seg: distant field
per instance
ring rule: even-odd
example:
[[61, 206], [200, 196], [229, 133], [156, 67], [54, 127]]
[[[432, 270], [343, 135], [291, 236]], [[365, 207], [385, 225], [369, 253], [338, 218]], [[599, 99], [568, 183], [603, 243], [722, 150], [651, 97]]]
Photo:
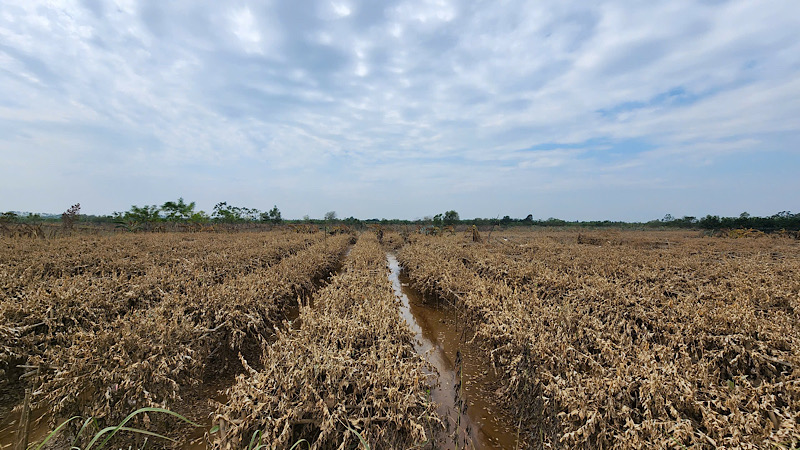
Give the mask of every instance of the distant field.
[[[147, 448], [246, 448], [254, 434], [271, 448], [287, 448], [304, 439], [316, 448], [431, 448], [433, 437], [455, 434], [430, 394], [438, 376], [419, 352], [388, 277], [387, 252], [395, 253], [412, 288], [440, 306], [463, 328], [463, 345], [478, 348], [476, 360], [493, 374], [494, 400], [516, 423], [505, 432], [517, 435], [519, 448], [793, 448], [800, 443], [800, 241], [784, 236], [737, 234], [709, 237], [693, 231], [499, 231], [477, 234], [461, 229], [431, 237], [404, 229], [327, 234], [305, 229], [235, 233], [129, 233], [104, 236], [79, 235], [42, 239], [22, 236], [0, 238], [0, 445], [14, 446], [27, 388], [32, 419], [31, 443], [69, 416], [96, 417], [101, 426], [115, 425], [140, 406], [164, 407], [202, 425], [196, 428], [157, 411], [139, 415], [126, 425], [177, 438], [177, 443], [150, 438]], [[120, 445], [143, 444], [143, 436], [124, 432], [114, 439]], [[76, 421], [59, 438], [64, 446], [84, 422]]]

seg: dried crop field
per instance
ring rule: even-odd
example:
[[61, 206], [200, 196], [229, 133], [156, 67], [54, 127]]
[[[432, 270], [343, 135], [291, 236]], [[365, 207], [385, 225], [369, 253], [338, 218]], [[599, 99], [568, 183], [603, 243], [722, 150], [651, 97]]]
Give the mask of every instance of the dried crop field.
[[[137, 407], [163, 406], [200, 422], [208, 419], [208, 400], [221, 378], [244, 371], [243, 360], [256, 367], [261, 366], [263, 353], [285, 319], [296, 313], [298, 299], [310, 294], [336, 269], [353, 236], [271, 232], [203, 235], [179, 233], [91, 237], [79, 236], [50, 240], [6, 239], [0, 242], [0, 386], [3, 402], [2, 416], [21, 401], [21, 389], [33, 386], [32, 406], [50, 420], [77, 415], [96, 418], [104, 425], [116, 424]], [[178, 421], [143, 414], [128, 425], [164, 432], [180, 430]], [[22, 372], [38, 366], [38, 375], [21, 379]]]
[[[25, 388], [31, 388], [33, 410], [51, 424], [75, 415], [98, 418], [100, 425], [115, 425], [138, 407], [165, 407], [206, 426], [200, 431], [158, 412], [138, 416], [127, 424], [178, 438], [180, 442], [150, 441], [148, 447], [245, 449], [254, 437], [268, 448], [355, 448], [432, 448], [432, 439], [452, 432], [431, 398], [437, 374], [418, 351], [388, 275], [387, 252], [395, 252], [413, 287], [425, 294], [426, 300], [443, 306], [495, 376], [497, 404], [508, 412], [522, 448], [794, 448], [800, 439], [800, 246], [796, 240], [779, 236], [706, 237], [694, 232], [547, 232], [535, 231], [501, 232], [474, 243], [471, 232], [432, 236], [386, 230], [334, 235], [275, 230], [249, 233], [157, 233], [65, 237], [52, 239], [4, 238], [0, 242], [0, 446], [11, 406], [20, 409]], [[115, 443], [141, 445], [143, 438], [125, 434]], [[74, 435], [82, 423], [75, 422], [65, 436]]]
[[425, 372], [424, 358], [414, 352], [410, 330], [400, 317], [396, 298], [387, 275], [386, 253], [372, 232], [361, 235], [345, 262], [344, 271], [313, 297], [313, 304], [301, 309], [299, 329], [280, 333], [276, 342], [268, 348], [264, 368], [239, 376], [228, 403], [220, 411], [224, 448], [243, 448], [255, 431], [262, 430], [269, 448], [287, 448], [303, 439], [314, 444], [313, 448], [360, 448], [360, 439], [371, 448], [412, 448], [424, 445], [440, 422], [426, 391], [430, 381]]
[[539, 232], [506, 234], [488, 244], [474, 243], [462, 236], [416, 237], [398, 256], [416, 287], [433, 298], [446, 300], [470, 327], [498, 376], [498, 394], [521, 423], [529, 448], [796, 448], [800, 443], [800, 247], [795, 239], [768, 236], [742, 239], [702, 237], [699, 233], [635, 232]]

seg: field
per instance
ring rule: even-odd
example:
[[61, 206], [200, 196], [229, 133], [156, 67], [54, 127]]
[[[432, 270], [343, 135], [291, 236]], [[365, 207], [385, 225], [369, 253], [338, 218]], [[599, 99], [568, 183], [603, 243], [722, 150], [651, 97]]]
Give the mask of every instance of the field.
[[[114, 437], [113, 445], [155, 448], [246, 448], [254, 437], [270, 448], [344, 448], [481, 447], [480, 440], [453, 442], [460, 434], [437, 401], [444, 375], [419, 346], [388, 273], [387, 252], [403, 266], [406, 289], [437, 308], [459, 329], [454, 372], [462, 376], [464, 365], [484, 367], [492, 403], [514, 422], [501, 432], [514, 435], [517, 448], [798, 448], [800, 433], [800, 241], [784, 236], [702, 236], [699, 232], [629, 231], [496, 231], [489, 237], [459, 231], [431, 237], [406, 230], [327, 235], [303, 229], [231, 233], [152, 233], [40, 238], [17, 237], [0, 239], [0, 445], [15, 446], [27, 404], [31, 408], [31, 443], [70, 416], [95, 417], [98, 428], [117, 424], [140, 407], [164, 407], [202, 426], [196, 427], [168, 414], [153, 411], [137, 415], [125, 425], [173, 437], [177, 443], [127, 432]], [[470, 377], [452, 388], [458, 408], [471, 404]], [[77, 419], [55, 438], [55, 448], [67, 447], [84, 422]], [[78, 446], [85, 445], [93, 433], [79, 435]]]

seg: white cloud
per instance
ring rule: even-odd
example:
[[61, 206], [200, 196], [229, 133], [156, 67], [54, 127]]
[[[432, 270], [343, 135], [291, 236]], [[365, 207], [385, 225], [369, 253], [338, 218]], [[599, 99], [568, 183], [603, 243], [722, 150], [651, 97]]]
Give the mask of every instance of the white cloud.
[[[283, 180], [270, 188], [295, 201], [306, 188], [290, 174], [300, 171], [361, 199], [363, 210], [387, 217], [425, 215], [412, 207], [414, 198], [429, 208], [449, 208], [446, 201], [459, 202], [459, 191], [520, 192], [571, 192], [550, 215], [581, 215], [571, 201], [576, 189], [599, 190], [629, 186], [712, 186], [730, 178], [727, 158], [766, 155], [775, 160], [796, 153], [800, 132], [795, 122], [800, 113], [800, 47], [799, 6], [793, 0], [757, 3], [744, 0], [643, 3], [616, 1], [593, 3], [571, 1], [459, 3], [441, 0], [416, 0], [385, 2], [321, 0], [312, 4], [240, 2], [233, 4], [180, 1], [165, 3], [116, 2], [56, 3], [32, 1], [5, 6], [0, 13], [0, 130], [10, 137], [0, 142], [0, 153], [20, 167], [35, 168], [43, 153], [80, 161], [82, 170], [116, 172], [120, 178], [150, 173], [159, 163], [180, 177], [214, 180], [221, 195], [243, 191], [235, 176], [259, 168], [264, 179]], [[26, 180], [0, 167], [0, 190], [19, 182], [31, 191], [52, 189], [46, 180], [63, 176], [57, 164], [41, 167], [41, 180]], [[114, 201], [114, 189], [100, 197], [87, 188], [82, 204], [99, 212], [127, 207]], [[384, 200], [400, 194], [380, 180], [388, 178], [404, 187], [412, 199], [394, 213]], [[0, 209], [55, 209], [44, 200], [40, 204], [0, 205]], [[757, 184], [773, 177], [767, 164], [747, 182]], [[679, 175], [670, 179], [653, 177], [653, 164]], [[769, 200], [775, 208], [788, 209], [788, 197]], [[439, 204], [425, 196], [432, 191], [446, 193]], [[246, 178], [242, 183], [263, 187], [268, 181]], [[175, 196], [167, 182], [161, 191], [166, 199]], [[708, 196], [709, 204], [724, 202], [717, 194]], [[481, 204], [467, 204], [480, 214]], [[526, 186], [515, 191], [509, 182]], [[117, 167], [104, 161], [125, 161]]]
[[331, 6], [335, 15], [340, 18], [350, 16], [352, 12], [351, 8], [348, 4], [344, 3], [336, 2], [331, 2]]
[[257, 26], [255, 18], [249, 8], [245, 7], [240, 9], [232, 11], [230, 16], [232, 24], [232, 32], [241, 40], [243, 45], [248, 52], [251, 51], [260, 52], [259, 45], [262, 39], [261, 34]]

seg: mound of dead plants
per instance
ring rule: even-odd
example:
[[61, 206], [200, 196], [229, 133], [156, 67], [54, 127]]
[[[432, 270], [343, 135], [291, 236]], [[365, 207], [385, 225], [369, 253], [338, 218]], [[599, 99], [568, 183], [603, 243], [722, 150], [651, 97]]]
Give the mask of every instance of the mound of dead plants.
[[217, 419], [221, 427], [221, 439], [218, 445], [223, 448], [240, 448], [257, 433], [268, 448], [286, 448], [301, 440], [307, 441], [311, 448], [353, 448], [363, 441], [373, 448], [407, 448], [427, 442], [430, 428], [439, 423], [428, 396], [423, 359], [414, 352], [409, 329], [401, 318], [387, 273], [385, 256], [372, 233], [364, 233], [346, 261], [345, 270], [314, 297], [314, 307], [302, 308], [300, 329], [280, 332], [277, 341], [268, 348], [261, 369], [239, 377], [235, 386], [229, 390], [230, 402], [219, 407]]
[[667, 246], [640, 246], [625, 241], [624, 234], [613, 238], [621, 244], [588, 246], [565, 240], [541, 239], [510, 246], [472, 245], [459, 240], [424, 239], [404, 249], [399, 256], [418, 288], [448, 299], [467, 309], [476, 333], [503, 377], [502, 395], [518, 418], [527, 425], [529, 445], [601, 448], [701, 447], [750, 448], [797, 446], [800, 441], [800, 329], [796, 306], [800, 288], [800, 254], [790, 243], [764, 240], [737, 246], [711, 239], [684, 239]]
[[[240, 354], [258, 363], [267, 344], [299, 297], [310, 294], [336, 267], [352, 237], [343, 235], [328, 238], [286, 233], [240, 234], [232, 237], [187, 239], [186, 235], [154, 235], [131, 237], [92, 238], [97, 247], [83, 248], [84, 241], [74, 238], [37, 243], [38, 247], [24, 241], [13, 245], [33, 251], [27, 262], [13, 254], [0, 254], [0, 288], [4, 295], [0, 304], [0, 384], [18, 381], [17, 364], [42, 367], [41, 374], [26, 381], [34, 384], [34, 407], [47, 409], [50, 420], [77, 415], [94, 418], [101, 424], [115, 424], [134, 409], [147, 406], [166, 407], [185, 413], [183, 396], [211, 374], [209, 370], [243, 371]], [[138, 415], [131, 424], [148, 428], [149, 415]], [[66, 251], [65, 255], [49, 253], [54, 248]], [[179, 254], [185, 242], [187, 251]]]

